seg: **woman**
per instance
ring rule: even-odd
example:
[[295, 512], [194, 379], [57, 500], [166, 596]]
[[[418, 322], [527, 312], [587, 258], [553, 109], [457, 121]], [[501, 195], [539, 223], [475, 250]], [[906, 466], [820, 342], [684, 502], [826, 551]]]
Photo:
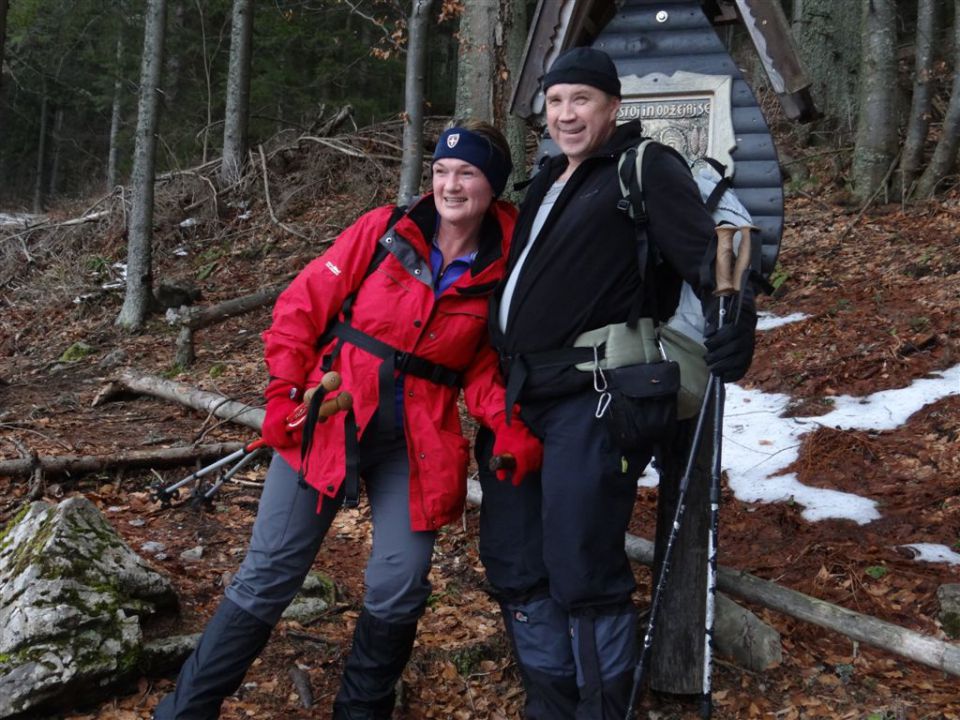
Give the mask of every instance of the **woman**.
[[[268, 471], [248, 553], [193, 654], [183, 666], [175, 691], [159, 703], [154, 718], [217, 718], [223, 698], [234, 692], [282, 613], [299, 588], [339, 507], [356, 502], [360, 475], [373, 513], [373, 549], [365, 572], [366, 594], [333, 712], [334, 720], [390, 718], [394, 702], [394, 687], [410, 655], [418, 622], [431, 590], [428, 576], [437, 529], [463, 514], [469, 441], [461, 433], [457, 404], [461, 386], [469, 412], [497, 434], [496, 453], [516, 456], [515, 482], [540, 465], [541, 445], [519, 421], [504, 422], [504, 391], [498, 379], [497, 357], [487, 342], [487, 297], [502, 277], [516, 210], [498, 199], [511, 169], [507, 144], [495, 127], [469, 120], [443, 132], [433, 155], [433, 190], [401, 214], [389, 206], [365, 214], [340, 236], [332, 248], [302, 271], [275, 304], [272, 326], [264, 333], [265, 355], [270, 374], [263, 438], [278, 451]], [[305, 440], [285, 420], [328, 369], [338, 371], [354, 407], [306, 430]]]

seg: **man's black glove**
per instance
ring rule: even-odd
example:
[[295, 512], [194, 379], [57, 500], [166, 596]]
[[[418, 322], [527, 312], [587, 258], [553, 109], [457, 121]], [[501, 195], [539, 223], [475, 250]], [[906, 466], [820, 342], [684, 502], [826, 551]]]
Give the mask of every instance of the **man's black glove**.
[[745, 304], [740, 309], [739, 317], [735, 322], [725, 325], [706, 337], [704, 343], [707, 350], [705, 360], [711, 372], [724, 382], [734, 382], [744, 377], [751, 364], [755, 344], [756, 312]]

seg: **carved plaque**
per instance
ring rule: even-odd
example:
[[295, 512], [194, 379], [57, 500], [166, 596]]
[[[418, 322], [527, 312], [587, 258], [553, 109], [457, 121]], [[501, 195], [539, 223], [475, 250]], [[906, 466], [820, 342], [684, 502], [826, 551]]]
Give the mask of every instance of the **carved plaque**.
[[729, 76], [715, 76], [679, 71], [670, 76], [655, 72], [642, 78], [635, 75], [621, 77], [622, 103], [618, 116], [618, 123], [639, 119], [647, 136], [674, 148], [691, 162], [706, 156], [716, 159], [728, 167], [728, 174], [732, 173], [733, 163], [730, 153], [736, 146], [730, 111], [730, 90], [732, 82]]

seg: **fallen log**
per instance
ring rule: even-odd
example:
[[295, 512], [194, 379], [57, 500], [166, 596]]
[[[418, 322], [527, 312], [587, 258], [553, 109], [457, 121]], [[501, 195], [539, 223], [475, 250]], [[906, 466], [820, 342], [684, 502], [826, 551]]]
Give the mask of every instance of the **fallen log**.
[[[718, 589], [728, 594], [841, 634], [866, 644], [960, 677], [960, 647], [920, 633], [815, 598], [732, 568], [721, 565], [718, 569]], [[212, 393], [197, 390], [179, 383], [126, 371], [119, 380], [129, 388], [212, 412], [222, 418], [226, 417], [259, 430], [264, 412]], [[631, 560], [651, 567], [654, 559], [654, 543], [627, 533], [625, 540], [626, 553]], [[467, 501], [478, 506], [483, 498], [478, 481], [472, 479], [468, 482]]]
[[194, 331], [273, 303], [288, 284], [284, 283], [204, 308], [186, 307], [171, 313], [171, 323], [181, 325], [176, 344], [176, 363], [185, 368], [195, 360], [194, 339]]
[[231, 400], [221, 395], [201, 390], [179, 382], [141, 373], [128, 368], [117, 378], [117, 382], [131, 391], [149, 395], [181, 404], [199, 410], [208, 412], [219, 418], [235, 422], [259, 432], [263, 423], [264, 410]]
[[[718, 566], [718, 589], [729, 594], [838, 633], [885, 651], [893, 653], [960, 677], [960, 647], [870, 616], [859, 613], [810, 596], [738, 570], [724, 566]], [[628, 534], [626, 538], [627, 555], [634, 561], [650, 566], [653, 561], [654, 543]]]
[[133, 450], [99, 456], [85, 455], [34, 456], [12, 460], [0, 461], [0, 476], [28, 476], [38, 470], [45, 475], [81, 474], [106, 470], [121, 467], [146, 467], [189, 464], [195, 460], [202, 460], [224, 456], [243, 447], [242, 443], [229, 442], [203, 445], [145, 450]]

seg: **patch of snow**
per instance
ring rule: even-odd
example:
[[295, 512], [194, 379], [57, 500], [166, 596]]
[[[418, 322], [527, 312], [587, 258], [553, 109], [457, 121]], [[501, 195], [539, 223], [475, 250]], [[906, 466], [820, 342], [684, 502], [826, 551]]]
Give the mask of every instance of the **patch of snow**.
[[917, 561], [941, 563], [948, 563], [954, 565], [960, 565], [960, 555], [947, 547], [942, 545], [927, 543], [914, 543], [898, 546], [909, 549], [915, 553], [914, 557]]
[[181, 247], [176, 248], [173, 252], [174, 255], [179, 256], [187, 256], [188, 252], [186, 248], [181, 246]]
[[38, 220], [43, 216], [24, 213], [0, 213], [0, 226], [9, 225], [17, 225], [22, 227], [26, 227], [34, 221]]
[[797, 312], [786, 316], [778, 317], [769, 312], [762, 311], [758, 313], [757, 331], [765, 331], [788, 324], [801, 321], [809, 317], [806, 314]]
[[195, 226], [199, 223], [196, 219], [191, 217], [184, 220], [179, 223], [179, 228], [190, 228]]
[[[784, 469], [797, 460], [802, 436], [820, 427], [834, 427], [841, 430], [885, 431], [899, 427], [913, 414], [925, 406], [950, 395], [960, 395], [960, 364], [949, 369], [915, 381], [906, 388], [881, 391], [865, 397], [838, 396], [834, 398], [834, 409], [825, 415], [810, 417], [782, 417], [790, 401], [788, 395], [744, 389], [734, 384], [727, 384], [724, 423], [723, 465], [728, 474], [729, 486], [736, 498], [744, 502], [770, 503], [791, 501], [803, 506], [802, 516], [810, 522], [833, 518], [851, 520], [859, 524], [865, 524], [880, 518], [876, 501], [855, 494], [801, 484], [794, 473], [783, 473]], [[649, 468], [638, 480], [639, 487], [656, 487], [656, 473]], [[798, 313], [784, 318], [772, 318], [767, 327], [776, 320], [797, 321], [804, 317]]]

